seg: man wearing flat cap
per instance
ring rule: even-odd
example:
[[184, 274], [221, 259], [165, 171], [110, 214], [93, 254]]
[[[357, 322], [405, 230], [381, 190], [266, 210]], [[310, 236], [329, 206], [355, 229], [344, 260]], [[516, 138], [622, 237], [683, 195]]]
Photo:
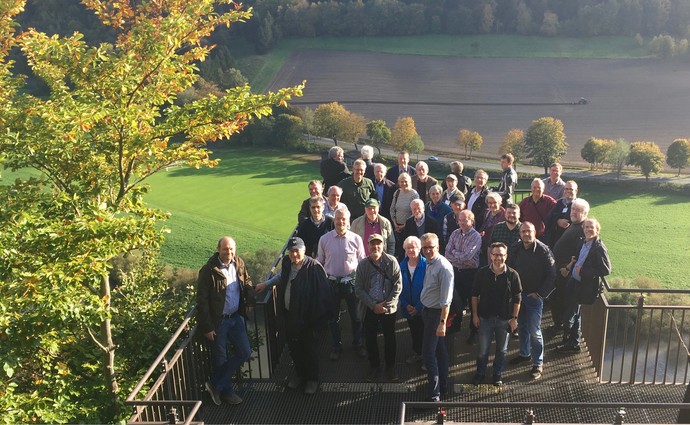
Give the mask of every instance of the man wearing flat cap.
[[[392, 226], [389, 220], [380, 215], [380, 204], [377, 199], [369, 198], [365, 204], [365, 214], [352, 221], [350, 230], [360, 236], [363, 241], [367, 241], [370, 236], [374, 234], [378, 234], [382, 236], [384, 241], [384, 251], [393, 255], [395, 248], [395, 240]], [[369, 255], [368, 245], [365, 245], [365, 254]]]
[[306, 255], [304, 241], [298, 237], [291, 237], [287, 245], [288, 253], [282, 260], [280, 272], [267, 281], [256, 286], [257, 292], [262, 292], [267, 287], [276, 286], [275, 306], [278, 318], [277, 322], [279, 335], [286, 339], [294, 365], [294, 373], [287, 385], [289, 389], [298, 390], [304, 385], [304, 393], [311, 395], [317, 391], [319, 384], [318, 343], [318, 331], [326, 326], [334, 310], [334, 297], [324, 268], [314, 259]]
[[367, 380], [371, 382], [375, 381], [380, 371], [380, 360], [377, 339], [379, 327], [382, 331], [384, 338], [384, 354], [387, 380], [398, 381], [395, 368], [396, 348], [395, 323], [398, 300], [402, 287], [402, 278], [400, 268], [394, 256], [384, 253], [384, 237], [379, 234], [373, 234], [368, 237], [369, 255], [358, 263], [355, 281], [355, 294], [361, 301], [364, 311], [364, 326], [366, 347], [370, 364]]

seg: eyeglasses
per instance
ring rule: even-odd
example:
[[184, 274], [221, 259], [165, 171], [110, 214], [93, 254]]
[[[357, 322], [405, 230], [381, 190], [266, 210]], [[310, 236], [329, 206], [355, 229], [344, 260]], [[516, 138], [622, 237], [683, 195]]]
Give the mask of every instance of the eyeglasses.
[[422, 246], [421, 250], [432, 250], [438, 247], [439, 246], [433, 245], [429, 246]]

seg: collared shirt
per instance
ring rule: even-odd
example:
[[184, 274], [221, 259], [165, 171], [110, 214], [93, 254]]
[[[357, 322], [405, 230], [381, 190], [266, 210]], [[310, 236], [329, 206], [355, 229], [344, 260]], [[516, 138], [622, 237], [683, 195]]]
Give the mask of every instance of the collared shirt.
[[335, 208], [331, 207], [329, 203], [327, 201], [324, 205], [323, 210], [323, 215], [326, 217], [330, 217], [332, 220], [334, 217], [334, 215], [337, 210], [342, 209], [347, 210], [347, 206], [344, 203], [340, 202], [337, 203]]
[[438, 308], [449, 307], [452, 301], [454, 284], [454, 275], [453, 268], [449, 261], [438, 253], [433, 260], [428, 261], [422, 291], [420, 297], [422, 304], [428, 308]]
[[472, 190], [468, 200], [467, 203], [466, 209], [471, 210], [476, 200], [481, 196], [482, 192], [482, 190], [476, 191], [476, 189]]
[[446, 246], [445, 255], [452, 265], [460, 269], [479, 268], [479, 258], [482, 242], [481, 235], [473, 227], [464, 233], [461, 228], [457, 228], [451, 235]]
[[364, 244], [364, 241], [368, 241], [370, 236], [374, 234], [382, 234], [380, 222], [377, 215], [377, 219], [374, 223], [370, 222], [368, 218], [364, 215], [364, 233], [363, 240], [365, 255], [369, 256], [369, 243]]
[[559, 177], [556, 182], [552, 184], [550, 177], [546, 177], [543, 181], [545, 185], [544, 194], [548, 195], [557, 200], [562, 199], [566, 183]]
[[[368, 292], [369, 296], [377, 303], [379, 303], [385, 300], [384, 287], [384, 277], [382, 273], [376, 272], [371, 275], [370, 284]], [[383, 267], [380, 258], [378, 262], [372, 261], [379, 267]]]
[[235, 262], [234, 260], [227, 265], [220, 263], [219, 268], [225, 277], [227, 282], [223, 314], [233, 314], [239, 310], [240, 291]]
[[374, 186], [378, 196], [379, 202], [383, 203], [385, 187], [386, 187], [385, 183], [385, 180], [380, 181], [382, 182], [378, 182], [374, 181]]
[[424, 227], [426, 218], [426, 214], [423, 214], [421, 220], [418, 221], [416, 217], [412, 216], [415, 223], [417, 230], [417, 236], [420, 237], [425, 233], [424, 231]]
[[338, 235], [336, 230], [332, 230], [320, 238], [318, 248], [317, 261], [323, 265], [326, 272], [329, 276], [342, 277], [348, 276], [355, 272], [359, 261], [365, 257], [364, 249], [362, 240], [360, 236], [348, 230], [343, 236]]
[[577, 261], [572, 269], [572, 277], [578, 281], [581, 281], [581, 276], [579, 272], [578, 273], [578, 268], [582, 267], [593, 245], [594, 238], [593, 240], [587, 241], [583, 244], [579, 253]]

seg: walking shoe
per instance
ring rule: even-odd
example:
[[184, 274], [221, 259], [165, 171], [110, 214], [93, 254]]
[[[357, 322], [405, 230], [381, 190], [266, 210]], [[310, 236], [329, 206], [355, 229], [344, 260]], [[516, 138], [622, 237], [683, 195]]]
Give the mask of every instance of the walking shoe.
[[521, 364], [527, 362], [531, 360], [531, 356], [524, 356], [518, 355], [510, 360], [509, 363], [512, 365], [516, 365]]
[[329, 356], [330, 360], [335, 361], [339, 360], [340, 356], [340, 350], [336, 349], [331, 350], [331, 351]]
[[354, 348], [358, 356], [363, 358], [367, 357], [367, 352], [365, 346], [362, 344], [358, 344], [360, 345], [355, 345]]
[[305, 385], [304, 393], [308, 395], [312, 395], [316, 393], [318, 389], [319, 385], [319, 381], [307, 381]]
[[418, 354], [415, 353], [406, 359], [406, 364], [411, 365], [418, 362], [422, 360], [422, 356]]
[[221, 406], [221, 399], [220, 394], [210, 381], [206, 381], [205, 383], [205, 387], [208, 392], [210, 395], [213, 401], [217, 406]]
[[556, 349], [559, 353], [570, 354], [580, 353], [582, 348], [578, 345], [574, 346], [566, 344], [563, 345], [559, 346]]
[[476, 386], [480, 384], [484, 380], [485, 376], [484, 375], [476, 374], [475, 374], [472, 379], [471, 383]]
[[497, 387], [499, 387], [503, 386], [503, 382], [501, 376], [499, 375], [495, 375], [493, 378], [493, 385]]
[[539, 365], [541, 366], [533, 366], [531, 370], [530, 375], [533, 380], [537, 380], [542, 377], [543, 366]]
[[367, 382], [376, 382], [379, 373], [379, 369], [377, 368], [370, 368], [367, 374], [366, 379]]
[[387, 367], [386, 370], [386, 374], [389, 381], [393, 382], [397, 382], [399, 379], [394, 366], [392, 367]]
[[229, 404], [234, 405], [238, 405], [242, 403], [244, 401], [235, 393], [229, 394], [231, 395], [223, 394], [221, 397], [222, 401]]
[[296, 390], [300, 387], [302, 383], [302, 379], [298, 376], [295, 376], [288, 381], [287, 388], [288, 388], [292, 390]]

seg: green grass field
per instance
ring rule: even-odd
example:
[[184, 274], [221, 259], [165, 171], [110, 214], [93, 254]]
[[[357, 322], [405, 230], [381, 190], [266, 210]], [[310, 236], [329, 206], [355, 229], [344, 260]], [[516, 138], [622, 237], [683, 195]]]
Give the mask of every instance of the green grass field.
[[302, 201], [308, 197], [307, 181], [320, 177], [317, 161], [306, 161], [299, 156], [271, 150], [225, 149], [217, 152], [214, 156], [221, 159], [221, 163], [213, 169], [200, 169], [178, 168], [160, 173], [149, 180], [151, 190], [146, 199], [150, 206], [171, 212], [171, 217], [164, 225], [171, 230], [162, 249], [162, 261], [179, 267], [198, 268], [215, 249], [215, 243], [221, 235], [232, 235], [238, 242], [238, 252], [253, 252], [260, 248], [280, 249], [296, 224], [296, 216]]
[[[166, 224], [172, 231], [165, 242], [162, 254], [163, 261], [181, 267], [197, 268], [213, 250], [218, 235], [231, 234], [237, 239], [239, 252], [250, 252], [263, 247], [279, 249], [294, 226], [299, 205], [307, 196], [306, 181], [318, 176], [317, 162], [294, 156], [286, 157], [282, 152], [262, 150], [255, 153], [248, 149], [222, 150], [218, 155], [223, 160], [218, 167], [208, 170], [179, 169], [160, 174], [150, 181], [152, 189], [147, 198], [151, 205], [172, 212], [172, 218]], [[581, 185], [581, 196], [589, 201], [593, 207], [591, 214], [602, 222], [602, 236], [609, 249], [614, 268], [613, 277], [632, 281], [642, 275], [657, 281], [666, 287], [690, 287], [680, 264], [690, 264], [690, 252], [684, 249], [690, 229], [690, 221], [684, 208], [690, 200], [686, 196], [660, 193], [640, 194], [638, 190], [583, 181]]]
[[304, 50], [360, 51], [410, 55], [477, 57], [530, 58], [628, 59], [649, 57], [647, 47], [639, 46], [632, 37], [621, 37], [566, 38], [558, 37], [553, 38], [530, 36], [501, 35], [462, 36], [440, 35], [427, 35], [425, 36], [397, 37], [302, 38], [282, 40], [270, 53], [261, 56], [251, 55], [250, 49], [242, 48], [237, 51], [239, 67], [255, 91], [262, 92], [269, 86], [285, 61], [293, 51]]

